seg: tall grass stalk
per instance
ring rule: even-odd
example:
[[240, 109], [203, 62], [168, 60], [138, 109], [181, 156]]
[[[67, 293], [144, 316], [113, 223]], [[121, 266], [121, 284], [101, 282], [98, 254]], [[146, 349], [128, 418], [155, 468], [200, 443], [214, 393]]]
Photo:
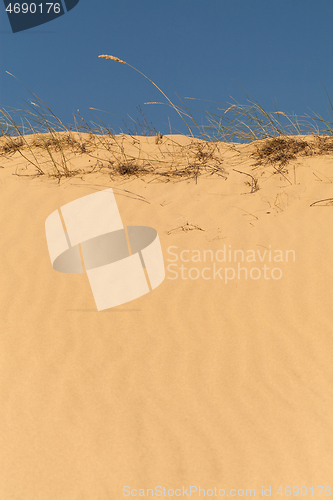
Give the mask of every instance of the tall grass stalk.
[[126, 65], [133, 69], [133, 70], [137, 72], [145, 78], [156, 87], [159, 91], [167, 100], [169, 104], [178, 114], [185, 124], [189, 131], [191, 136], [194, 137], [194, 135], [192, 131], [190, 126], [189, 126], [179, 110], [177, 106], [175, 106], [171, 100], [169, 98], [157, 85], [154, 81], [153, 81], [147, 76], [139, 70], [133, 66], [122, 60], [117, 57], [116, 57], [109, 55], [99, 55], [98, 57], [100, 58], [109, 59]]

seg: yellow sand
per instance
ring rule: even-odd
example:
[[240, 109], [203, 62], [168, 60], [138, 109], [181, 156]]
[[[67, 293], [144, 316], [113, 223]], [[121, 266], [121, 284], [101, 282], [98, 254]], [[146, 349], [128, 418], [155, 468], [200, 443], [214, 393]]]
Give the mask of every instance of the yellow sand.
[[[309, 499], [313, 485], [315, 498], [321, 485], [333, 487], [332, 477], [333, 453], [333, 314], [332, 309], [333, 269], [333, 206], [309, 206], [317, 200], [333, 197], [332, 155], [303, 157], [290, 163], [286, 177], [274, 173], [273, 166], [253, 171], [252, 146], [240, 146], [237, 151], [222, 144], [219, 153], [228, 178], [203, 176], [181, 181], [155, 182], [153, 176], [110, 180], [103, 171], [57, 181], [43, 176], [36, 178], [13, 175], [22, 174], [27, 163], [19, 154], [0, 159], [0, 212], [1, 216], [0, 261], [0, 500], [117, 500], [125, 497], [123, 487], [140, 490], [159, 486], [172, 489], [193, 487], [225, 491], [254, 488], [259, 498], [262, 489], [272, 487], [271, 498], [286, 498], [276, 494], [280, 486], [307, 486]], [[148, 225], [158, 230], [165, 260], [166, 280], [153, 292], [119, 307], [97, 312], [86, 275], [61, 274], [52, 269], [46, 243], [44, 224], [49, 214], [67, 202], [112, 186], [124, 225]], [[237, 277], [237, 262], [218, 262], [223, 250], [256, 251], [257, 261], [240, 263], [249, 271], [267, 265], [270, 279]], [[217, 269], [236, 268], [236, 277], [229, 281], [213, 276], [213, 263]], [[143, 151], [159, 154], [153, 139], [136, 138]], [[258, 175], [259, 190], [251, 194], [247, 176], [234, 170]], [[77, 154], [72, 165], [87, 168], [87, 159]], [[206, 262], [181, 261], [180, 252], [185, 259], [206, 254]], [[186, 279], [173, 279], [182, 265], [187, 268]], [[188, 144], [190, 139], [174, 135], [171, 139], [180, 145]], [[282, 270], [280, 280], [270, 277], [273, 267]], [[192, 491], [192, 498], [203, 498], [202, 494]], [[285, 261], [273, 262], [277, 254]], [[209, 261], [209, 251], [213, 252], [214, 262]]]

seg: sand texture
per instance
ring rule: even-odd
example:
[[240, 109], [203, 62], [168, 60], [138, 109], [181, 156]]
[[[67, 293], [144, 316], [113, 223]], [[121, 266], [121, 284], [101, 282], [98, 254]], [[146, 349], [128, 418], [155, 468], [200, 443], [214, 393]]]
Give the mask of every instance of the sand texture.
[[[0, 261], [0, 500], [118, 500], [125, 498], [123, 487], [145, 490], [159, 486], [167, 490], [193, 486], [227, 491], [253, 488], [261, 498], [261, 487], [271, 488], [271, 498], [284, 498], [277, 494], [279, 486], [306, 486], [308, 499], [314, 486], [314, 499], [318, 494], [317, 485], [333, 486], [333, 314], [332, 309], [333, 265], [332, 239], [333, 217], [333, 152], [316, 146], [286, 159], [276, 158], [267, 163], [268, 151], [259, 160], [258, 152], [264, 141], [247, 145], [210, 144], [176, 135], [157, 138], [118, 136], [105, 148], [100, 140], [88, 136], [86, 150], [66, 146], [66, 168], [77, 171], [75, 176], [58, 174], [39, 142], [15, 152], [3, 151], [0, 157], [0, 212], [1, 216]], [[166, 278], [158, 288], [136, 300], [98, 313], [86, 275], [58, 273], [52, 269], [45, 236], [45, 220], [52, 212], [70, 201], [112, 186], [124, 225], [147, 225], [157, 229], [165, 259]], [[230, 251], [242, 250], [249, 260], [218, 261]], [[44, 174], [36, 177], [36, 168], [30, 163], [34, 152]], [[192, 498], [203, 498], [199, 493], [192, 490]]]

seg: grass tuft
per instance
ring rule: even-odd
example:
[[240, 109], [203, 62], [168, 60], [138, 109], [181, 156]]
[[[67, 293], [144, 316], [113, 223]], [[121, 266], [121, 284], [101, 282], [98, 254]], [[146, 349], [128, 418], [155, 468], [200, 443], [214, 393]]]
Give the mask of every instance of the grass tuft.
[[258, 142], [254, 144], [256, 151], [251, 155], [255, 160], [255, 166], [278, 165], [277, 173], [281, 173], [291, 160], [295, 160], [299, 156], [308, 156], [328, 154], [333, 152], [333, 137], [329, 136], [312, 136], [311, 139], [306, 139], [299, 137], [289, 137], [281, 136], [279, 137], [269, 138], [263, 141]]

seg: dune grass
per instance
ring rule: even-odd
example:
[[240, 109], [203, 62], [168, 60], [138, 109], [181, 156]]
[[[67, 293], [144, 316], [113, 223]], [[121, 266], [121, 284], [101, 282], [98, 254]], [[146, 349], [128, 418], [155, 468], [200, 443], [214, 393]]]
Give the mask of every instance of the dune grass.
[[[252, 155], [255, 166], [272, 165], [276, 173], [283, 175], [285, 166], [299, 155], [327, 154], [333, 152], [333, 122], [324, 119], [319, 115], [300, 117], [279, 111], [268, 112], [246, 91], [247, 103], [243, 105], [236, 102], [224, 106], [210, 101], [201, 101], [210, 104], [204, 112], [187, 106], [188, 98], [180, 99], [181, 106], [174, 104], [155, 82], [135, 67], [116, 57], [108, 55], [97, 56], [123, 64], [140, 74], [152, 84], [167, 101], [163, 103], [152, 102], [144, 104], [163, 104], [171, 107], [182, 120], [188, 130], [191, 143], [185, 147], [178, 144], [175, 138], [168, 137], [168, 141], [172, 143], [173, 151], [165, 161], [162, 156], [159, 160], [141, 151], [140, 142], [134, 138], [139, 128], [142, 135], [154, 135], [156, 147], [161, 147], [165, 138], [150, 125], [139, 107], [143, 121], [130, 120], [127, 136], [132, 138], [135, 152], [129, 154], [124, 147], [124, 135], [115, 134], [100, 118], [89, 123], [79, 114], [75, 116], [73, 125], [67, 127], [38, 96], [27, 89], [33, 99], [25, 101], [25, 109], [0, 109], [0, 155], [6, 157], [17, 154], [21, 156], [27, 165], [34, 167], [34, 174], [20, 172], [18, 175], [47, 175], [59, 180], [80, 174], [99, 171], [106, 173], [112, 178], [124, 178], [154, 175], [163, 180], [194, 178], [196, 182], [201, 174], [225, 176], [221, 158], [216, 149], [219, 143], [255, 143], [255, 151]], [[71, 160], [77, 155], [85, 156], [92, 165], [83, 170], [71, 167]], [[203, 113], [204, 123], [200, 126], [195, 118], [198, 113]], [[333, 105], [327, 94], [331, 114], [333, 119]], [[251, 192], [256, 192], [257, 186], [251, 180]], [[310, 135], [315, 139], [310, 141], [304, 137]], [[135, 127], [135, 133], [131, 132], [130, 126]], [[104, 151], [105, 155], [101, 158], [100, 151]]]

